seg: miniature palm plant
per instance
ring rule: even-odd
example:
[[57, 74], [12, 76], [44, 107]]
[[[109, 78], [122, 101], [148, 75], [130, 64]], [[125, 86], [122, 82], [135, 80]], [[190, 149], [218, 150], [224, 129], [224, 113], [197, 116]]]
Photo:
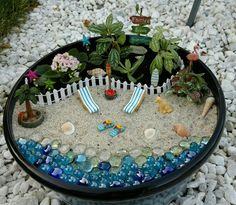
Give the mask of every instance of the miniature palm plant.
[[129, 53], [129, 47], [120, 47], [125, 44], [126, 39], [126, 35], [125, 34], [122, 30], [123, 26], [123, 23], [118, 21], [118, 22], [113, 23], [113, 17], [111, 13], [106, 19], [105, 23], [99, 24], [93, 24], [88, 27], [88, 30], [94, 33], [99, 34], [102, 36], [95, 42], [97, 42], [96, 47], [96, 51], [92, 52], [89, 56], [90, 57], [89, 62], [95, 65], [101, 65], [106, 59], [107, 63], [111, 64], [112, 68], [116, 68], [120, 62], [120, 58], [122, 58], [126, 57]]
[[143, 77], [143, 74], [136, 79], [133, 76], [133, 75], [136, 71], [138, 68], [142, 63], [144, 59], [144, 56], [142, 56], [132, 65], [129, 59], [127, 59], [125, 60], [125, 64], [119, 63], [121, 65], [114, 69], [115, 70], [116, 70], [123, 74], [126, 74], [129, 80], [132, 82], [136, 83], [137, 81], [138, 80]]
[[174, 38], [166, 39], [164, 35], [164, 31], [167, 31], [161, 27], [157, 27], [157, 32], [153, 35], [152, 39], [149, 44], [150, 49], [157, 54], [155, 58], [153, 60], [150, 66], [150, 73], [152, 73], [154, 69], [158, 69], [160, 75], [163, 70], [164, 69], [170, 73], [172, 73], [172, 70], [177, 68], [180, 58], [177, 52], [176, 51], [178, 47], [177, 45], [179, 40], [180, 39]]
[[42, 123], [43, 119], [43, 117], [40, 111], [34, 110], [32, 109], [31, 102], [35, 104], [37, 103], [37, 100], [36, 95], [39, 94], [39, 90], [35, 87], [29, 87], [28, 83], [27, 83], [23, 85], [17, 90], [16, 89], [15, 97], [17, 97], [19, 101], [19, 104], [23, 104], [25, 102], [26, 111], [24, 112], [20, 112], [18, 115], [18, 123], [23, 126], [26, 127], [35, 127]]

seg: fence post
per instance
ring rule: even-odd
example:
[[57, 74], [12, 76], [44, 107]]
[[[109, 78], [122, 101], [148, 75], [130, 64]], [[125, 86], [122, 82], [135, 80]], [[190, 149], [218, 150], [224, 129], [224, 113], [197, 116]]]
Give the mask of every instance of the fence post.
[[94, 76], [92, 76], [91, 79], [92, 83], [92, 87], [95, 87], [96, 85], [96, 80]]
[[138, 82], [137, 87], [141, 88], [143, 86], [141, 85], [143, 84], [139, 83]]
[[127, 84], [126, 80], [123, 84], [123, 90], [126, 91], [127, 89], [128, 82]]
[[120, 80], [117, 80], [116, 83], [116, 88], [119, 89], [120, 89], [121, 85], [121, 84]]
[[157, 89], [157, 94], [161, 94], [162, 92], [161, 91], [161, 87], [159, 86], [155, 89]]
[[146, 83], [144, 86], [143, 86], [145, 91], [149, 90], [148, 89], [148, 87]]
[[47, 104], [49, 105], [52, 105], [51, 94], [48, 90], [46, 93]]
[[154, 86], [152, 84], [150, 87], [150, 95], [154, 95]]
[[79, 82], [79, 88], [82, 88], [83, 86], [83, 81], [81, 79]]
[[99, 86], [103, 86], [103, 77], [101, 75], [98, 77], [99, 81]]
[[111, 86], [114, 87], [115, 83], [115, 79], [113, 77], [111, 80]]
[[77, 84], [74, 82], [72, 85], [72, 90], [73, 94], [76, 93], [77, 89]]
[[88, 88], [89, 86], [89, 80], [86, 76], [85, 80], [85, 84]]
[[58, 94], [58, 92], [55, 88], [53, 91], [54, 99], [55, 103], [59, 102], [60, 100]]
[[167, 87], [166, 83], [163, 83], [162, 88], [163, 86], [163, 91], [164, 93], [167, 89]]
[[66, 88], [67, 90], [67, 97], [71, 96], [72, 94], [71, 89], [71, 85], [68, 84]]
[[61, 98], [61, 100], [64, 100], [66, 98], [65, 93], [65, 91], [62, 87], [60, 90]]
[[171, 82], [169, 78], [167, 78], [166, 83], [167, 85], [167, 89], [170, 89], [171, 87]]
[[132, 81], [130, 84], [130, 90], [134, 90], [134, 83]]
[[41, 94], [37, 96], [38, 98], [38, 102], [40, 106], [44, 106], [45, 105], [43, 97], [43, 95]]

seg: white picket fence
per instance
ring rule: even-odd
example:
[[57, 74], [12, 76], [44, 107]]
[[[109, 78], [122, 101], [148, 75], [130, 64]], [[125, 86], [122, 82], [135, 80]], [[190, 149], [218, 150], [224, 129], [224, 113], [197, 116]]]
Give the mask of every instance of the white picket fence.
[[[104, 77], [100, 76], [99, 78], [95, 78], [93, 75], [91, 78], [86, 78], [82, 81], [81, 79], [78, 83], [69, 84], [65, 87], [67, 88], [62, 88], [58, 90], [55, 89], [51, 92], [47, 91], [46, 94], [40, 94], [36, 96], [38, 100], [38, 105], [42, 106], [47, 105], [51, 105], [67, 98], [68, 97], [72, 96], [81, 87], [87, 86], [89, 87], [104, 86], [108, 89], [108, 77]], [[151, 85], [150, 87], [146, 85], [147, 84], [143, 85], [141, 83], [135, 84], [132, 81], [129, 85], [126, 81], [124, 82], [119, 81], [121, 80], [116, 80], [112, 77], [111, 82], [112, 88], [114, 88], [122, 90], [134, 90], [135, 87], [141, 87], [147, 91], [147, 94], [152, 95], [160, 94], [166, 91], [171, 88], [171, 80], [169, 79], [167, 79], [165, 83], [164, 82], [162, 86], [159, 86], [155, 87]], [[171, 76], [171, 79], [174, 77], [175, 76]]]

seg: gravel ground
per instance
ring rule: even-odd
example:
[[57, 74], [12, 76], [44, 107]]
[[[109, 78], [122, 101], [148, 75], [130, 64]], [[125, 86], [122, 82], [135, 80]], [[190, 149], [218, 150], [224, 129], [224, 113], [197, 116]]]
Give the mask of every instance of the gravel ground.
[[[196, 20], [197, 23], [191, 29], [185, 25], [192, 5], [192, 0], [181, 1], [175, 0], [147, 0], [140, 3], [144, 8], [143, 14], [151, 15], [153, 18], [151, 35], [156, 25], [164, 25], [171, 30], [174, 36], [180, 36], [182, 39], [181, 46], [186, 48], [191, 41], [199, 41], [203, 49], [207, 54], [201, 58], [210, 68], [221, 84], [225, 95], [227, 106], [227, 119], [224, 131], [219, 146], [210, 158], [193, 177], [192, 181], [188, 183], [188, 190], [171, 203], [174, 205], [202, 205], [200, 204], [213, 205], [217, 204], [222, 205], [236, 204], [236, 139], [236, 78], [235, 74], [236, 64], [236, 5], [235, 0], [207, 0], [203, 1]], [[112, 0], [107, 1], [103, 0], [57, 0], [45, 1], [41, 0], [41, 5], [30, 14], [27, 22], [20, 29], [15, 27], [15, 33], [8, 36], [5, 40], [10, 42], [12, 48], [5, 50], [0, 56], [0, 204], [5, 205], [39, 205], [55, 205], [60, 204], [56, 193], [39, 184], [28, 176], [17, 164], [13, 159], [7, 148], [2, 131], [2, 121], [4, 105], [11, 88], [22, 73], [31, 65], [46, 54], [54, 49], [82, 38], [82, 34], [90, 35], [86, 29], [82, 26], [82, 20], [89, 19], [99, 23], [103, 21], [105, 16], [112, 12], [117, 19], [125, 23], [124, 29], [129, 33], [130, 25], [128, 18], [134, 11], [135, 0], [128, 1], [122, 0], [118, 1]]]

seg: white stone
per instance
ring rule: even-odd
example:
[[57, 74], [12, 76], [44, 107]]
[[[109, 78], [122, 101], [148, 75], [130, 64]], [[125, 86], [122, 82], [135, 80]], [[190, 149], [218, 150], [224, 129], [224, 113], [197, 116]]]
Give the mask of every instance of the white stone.
[[223, 166], [216, 166], [216, 174], [221, 175], [222, 175], [226, 172], [226, 168]]
[[213, 192], [209, 191], [210, 192], [207, 192], [205, 199], [205, 200], [204, 204], [207, 205], [216, 205], [216, 197]]
[[217, 183], [217, 181], [215, 180], [211, 180], [211, 179], [207, 181], [207, 189], [209, 192], [213, 192], [215, 190]]
[[225, 92], [229, 92], [234, 90], [234, 86], [233, 86], [231, 81], [225, 79], [221, 81], [223, 82], [221, 84], [222, 88]]
[[4, 186], [0, 188], [0, 197], [5, 197], [7, 195], [8, 191], [8, 186]]
[[229, 202], [234, 205], [236, 204], [236, 192], [233, 187], [234, 186], [228, 185], [226, 186], [225, 187], [225, 199]]
[[44, 198], [41, 202], [40, 205], [50, 205], [50, 201], [49, 197]]
[[29, 188], [29, 184], [27, 182], [23, 182], [22, 184], [21, 182], [20, 189], [21, 193], [23, 194], [27, 192]]
[[224, 158], [221, 156], [217, 155], [213, 155], [211, 156], [209, 161], [217, 165], [224, 166], [225, 162], [224, 163]]
[[232, 146], [229, 146], [227, 150], [227, 153], [231, 156], [236, 156], [236, 147]]
[[233, 160], [228, 160], [227, 167], [227, 172], [230, 177], [234, 178], [236, 175], [236, 162]]
[[57, 199], [52, 199], [51, 201], [51, 205], [61, 205], [60, 201]]
[[26, 197], [20, 198], [17, 200], [10, 203], [10, 205], [38, 205], [38, 199], [36, 197], [32, 196], [30, 197]]
[[8, 159], [8, 160], [13, 158], [9, 150], [8, 150], [3, 153], [3, 157], [6, 159]]

